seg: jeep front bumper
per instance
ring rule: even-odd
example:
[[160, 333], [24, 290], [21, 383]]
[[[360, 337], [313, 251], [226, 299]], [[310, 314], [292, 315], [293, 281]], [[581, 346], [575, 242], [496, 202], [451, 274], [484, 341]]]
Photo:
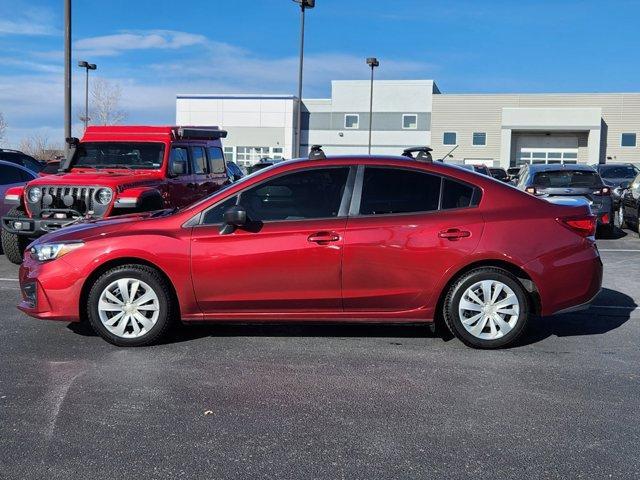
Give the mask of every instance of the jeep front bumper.
[[64, 227], [77, 222], [77, 220], [68, 218], [60, 219], [50, 218], [44, 219], [40, 218], [18, 217], [2, 217], [2, 228], [9, 233], [31, 237], [37, 237]]

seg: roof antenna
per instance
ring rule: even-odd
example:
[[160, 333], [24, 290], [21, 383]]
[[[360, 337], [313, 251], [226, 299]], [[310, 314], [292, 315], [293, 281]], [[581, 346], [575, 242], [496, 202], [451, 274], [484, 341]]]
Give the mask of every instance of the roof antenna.
[[326, 156], [323, 150], [321, 145], [312, 145], [308, 157], [310, 159], [326, 159]]
[[443, 162], [445, 158], [448, 158], [453, 152], [454, 151], [459, 147], [459, 143], [458, 145], [455, 145], [454, 148], [449, 151], [445, 156], [438, 160], [438, 161]]
[[[403, 156], [427, 163], [432, 163], [433, 159], [431, 154], [432, 148], [425, 146], [420, 147], [414, 147], [408, 148], [403, 151], [402, 156]], [[416, 154], [416, 156], [413, 155], [414, 151]]]

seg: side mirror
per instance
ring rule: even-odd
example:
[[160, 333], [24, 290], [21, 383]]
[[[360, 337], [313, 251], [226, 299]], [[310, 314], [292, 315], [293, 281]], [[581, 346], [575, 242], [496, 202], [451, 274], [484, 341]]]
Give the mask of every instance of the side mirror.
[[240, 205], [236, 205], [228, 208], [223, 214], [223, 224], [220, 229], [220, 234], [224, 235], [232, 233], [239, 227], [245, 227], [248, 223], [248, 217], [246, 209]]

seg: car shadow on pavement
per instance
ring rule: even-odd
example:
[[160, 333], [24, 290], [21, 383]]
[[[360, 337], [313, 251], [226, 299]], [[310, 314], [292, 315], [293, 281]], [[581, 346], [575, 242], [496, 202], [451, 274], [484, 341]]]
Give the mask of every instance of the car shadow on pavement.
[[626, 237], [628, 233], [616, 225], [611, 232], [598, 232], [596, 238], [601, 239], [614, 240]]
[[523, 346], [538, 342], [552, 336], [563, 337], [589, 335], [601, 335], [618, 328], [629, 320], [633, 312], [638, 306], [632, 297], [620, 292], [604, 287], [588, 310], [533, 319], [522, 337], [515, 346]]
[[[185, 342], [207, 337], [355, 337], [382, 338], [438, 338], [444, 341], [450, 341], [453, 337], [444, 326], [436, 322], [436, 333], [426, 324], [334, 323], [248, 323], [210, 323], [181, 325], [162, 343], [169, 344]], [[619, 327], [629, 320], [637, 305], [631, 297], [620, 292], [604, 288], [596, 299], [593, 306], [581, 312], [532, 319], [521, 339], [513, 347], [523, 346], [535, 343], [551, 336], [561, 337], [604, 334]], [[97, 336], [87, 323], [71, 323], [67, 327], [75, 333], [82, 336]]]

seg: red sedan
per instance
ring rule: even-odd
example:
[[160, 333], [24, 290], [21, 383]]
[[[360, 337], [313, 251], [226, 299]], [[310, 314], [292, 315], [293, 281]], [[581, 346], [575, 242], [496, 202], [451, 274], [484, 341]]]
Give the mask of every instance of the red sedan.
[[400, 157], [344, 157], [283, 162], [232, 184], [203, 201], [179, 211], [167, 210], [79, 224], [41, 237], [27, 250], [20, 272], [23, 299], [18, 308], [35, 318], [71, 321], [88, 321], [105, 340], [120, 346], [148, 345], [164, 336], [173, 322], [254, 322], [311, 321], [350, 322], [432, 322], [441, 314], [450, 330], [468, 346], [491, 349], [511, 344], [520, 336], [532, 315], [549, 315], [586, 306], [601, 288], [602, 264], [594, 241], [595, 219], [586, 207], [570, 207], [551, 204], [493, 179], [441, 162], [426, 162]]

